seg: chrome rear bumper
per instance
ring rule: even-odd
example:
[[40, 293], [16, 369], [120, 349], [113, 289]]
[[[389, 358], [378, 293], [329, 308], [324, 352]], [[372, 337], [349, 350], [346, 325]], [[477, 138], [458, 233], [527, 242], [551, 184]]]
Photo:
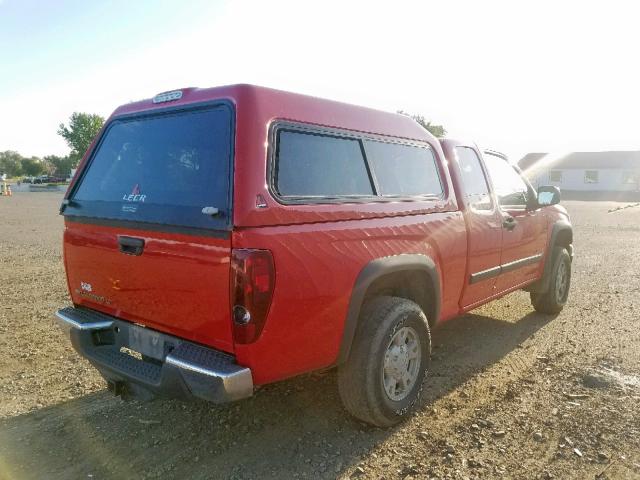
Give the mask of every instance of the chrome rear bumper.
[[74, 348], [98, 369], [116, 393], [131, 396], [142, 396], [153, 395], [177, 398], [195, 397], [219, 403], [237, 400], [251, 396], [253, 392], [253, 382], [250, 369], [237, 365], [231, 355], [124, 321], [93, 310], [69, 307], [58, 311], [55, 316], [61, 328], [69, 337]]

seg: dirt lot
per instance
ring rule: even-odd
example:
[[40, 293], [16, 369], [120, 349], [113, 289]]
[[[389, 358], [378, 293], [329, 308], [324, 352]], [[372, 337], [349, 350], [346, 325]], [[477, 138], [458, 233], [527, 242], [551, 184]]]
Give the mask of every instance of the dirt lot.
[[20, 479], [131, 478], [470, 478], [640, 478], [640, 268], [640, 206], [607, 213], [622, 204], [599, 202], [566, 202], [575, 223], [576, 256], [570, 304], [557, 319], [533, 313], [526, 293], [518, 292], [435, 329], [433, 370], [423, 409], [405, 424], [390, 430], [373, 429], [352, 419], [341, 409], [333, 372], [307, 376], [262, 389], [246, 401], [226, 406], [168, 401], [124, 403], [107, 392], [101, 379], [85, 361], [77, 357], [55, 325], [51, 313], [68, 302], [61, 258], [62, 219], [56, 213], [62, 195], [51, 193], [19, 193], [0, 202], [0, 478]]

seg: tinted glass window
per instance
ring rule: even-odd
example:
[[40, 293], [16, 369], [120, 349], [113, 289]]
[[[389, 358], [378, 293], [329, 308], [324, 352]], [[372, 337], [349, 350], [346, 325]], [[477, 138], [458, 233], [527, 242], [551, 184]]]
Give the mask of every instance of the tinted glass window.
[[278, 194], [284, 197], [325, 197], [348, 196], [366, 196], [374, 194], [372, 188], [359, 140], [355, 139], [295, 131], [281, 130], [278, 134], [277, 155], [275, 169], [275, 187]]
[[117, 121], [108, 128], [73, 197], [78, 204], [88, 203], [78, 212], [95, 216], [141, 221], [189, 225], [205, 223], [201, 211], [204, 206], [215, 206], [228, 219], [231, 131], [231, 117], [228, 107], [220, 107], [211, 109], [148, 117], [127, 121]]
[[465, 197], [470, 207], [479, 210], [490, 210], [492, 208], [488, 185], [478, 156], [472, 148], [464, 147], [457, 147], [456, 151], [465, 192]]
[[519, 174], [508, 161], [495, 155], [485, 154], [484, 157], [499, 203], [503, 206], [527, 206], [528, 189], [526, 184]]
[[375, 174], [379, 187], [381, 195], [396, 196], [434, 195], [439, 197], [443, 192], [438, 173], [433, 152], [430, 148], [366, 140], [366, 147], [367, 157]]

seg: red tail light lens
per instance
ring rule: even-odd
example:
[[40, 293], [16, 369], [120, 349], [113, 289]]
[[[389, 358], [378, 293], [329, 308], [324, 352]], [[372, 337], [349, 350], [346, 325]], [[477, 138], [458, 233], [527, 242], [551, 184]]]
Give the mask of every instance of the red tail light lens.
[[233, 249], [231, 259], [231, 303], [233, 323], [234, 342], [243, 344], [251, 343], [258, 339], [263, 329], [272, 299], [275, 279], [275, 272], [273, 258], [271, 252], [267, 250], [247, 249]]

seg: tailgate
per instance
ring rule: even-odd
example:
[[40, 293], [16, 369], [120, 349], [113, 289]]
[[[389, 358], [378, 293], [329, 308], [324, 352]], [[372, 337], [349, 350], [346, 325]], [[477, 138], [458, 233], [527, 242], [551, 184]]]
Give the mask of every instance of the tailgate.
[[[221, 237], [195, 237], [186, 235], [135, 230], [75, 222], [67, 218], [64, 236], [64, 257], [70, 291], [74, 303], [171, 334], [229, 352], [233, 351], [229, 299], [229, 265], [230, 237], [221, 232]], [[122, 253], [122, 237], [129, 239], [141, 239], [145, 244], [140, 255]]]
[[184, 107], [111, 119], [67, 196], [62, 210], [65, 216], [64, 257], [70, 292], [74, 303], [177, 336], [227, 351], [233, 351], [229, 288], [229, 265], [231, 250], [231, 190], [233, 119], [233, 109], [226, 101], [215, 105]]

